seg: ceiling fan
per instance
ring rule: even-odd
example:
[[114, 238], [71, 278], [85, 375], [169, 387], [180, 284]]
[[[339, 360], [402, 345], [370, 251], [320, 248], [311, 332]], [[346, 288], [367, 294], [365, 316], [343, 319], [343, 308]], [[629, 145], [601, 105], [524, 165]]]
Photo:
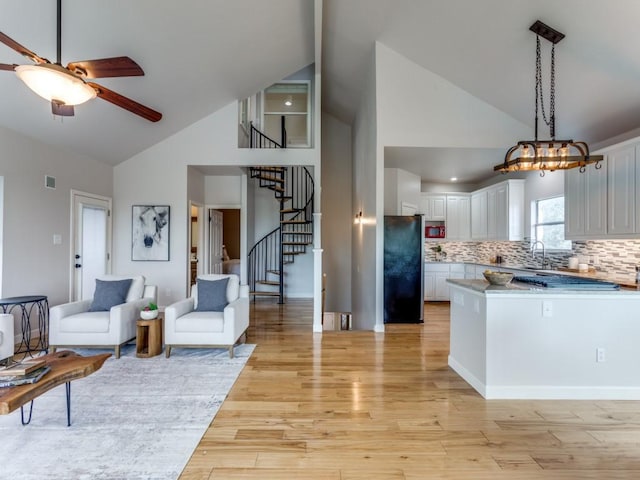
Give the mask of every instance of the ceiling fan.
[[0, 64], [0, 70], [15, 71], [18, 77], [37, 94], [50, 101], [53, 115], [74, 116], [74, 106], [85, 102], [93, 98], [98, 97], [153, 122], [157, 122], [162, 118], [162, 114], [133, 100], [86, 79], [114, 77], [143, 76], [144, 72], [136, 62], [126, 56], [71, 62], [64, 68], [61, 62], [61, 0], [57, 0], [57, 62], [52, 64], [48, 59], [39, 56], [0, 31], [0, 42], [34, 62], [30, 65]]

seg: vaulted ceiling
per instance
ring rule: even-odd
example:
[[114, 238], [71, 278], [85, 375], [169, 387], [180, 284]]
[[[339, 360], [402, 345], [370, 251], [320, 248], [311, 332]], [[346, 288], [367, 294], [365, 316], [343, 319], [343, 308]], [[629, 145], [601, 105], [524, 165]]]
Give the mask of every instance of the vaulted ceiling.
[[[537, 18], [567, 35], [556, 47], [557, 77], [557, 135], [596, 143], [640, 126], [640, 61], [635, 38], [640, 11], [640, 2], [631, 0], [323, 0], [323, 110], [352, 123], [376, 40], [521, 122], [533, 126], [535, 35], [527, 29]], [[230, 103], [253, 93], [314, 61], [313, 0], [138, 0], [127, 2], [108, 2], [97, 0], [63, 0], [62, 62], [125, 55], [137, 61], [147, 74], [143, 77], [100, 79], [99, 83], [163, 113], [163, 119], [155, 125], [99, 99], [77, 107], [75, 118], [53, 119], [48, 104], [26, 88], [11, 72], [0, 72], [0, 125], [52, 144], [116, 164]], [[55, 0], [0, 0], [0, 30], [43, 57], [55, 59]], [[27, 63], [26, 59], [0, 44], [0, 63]]]

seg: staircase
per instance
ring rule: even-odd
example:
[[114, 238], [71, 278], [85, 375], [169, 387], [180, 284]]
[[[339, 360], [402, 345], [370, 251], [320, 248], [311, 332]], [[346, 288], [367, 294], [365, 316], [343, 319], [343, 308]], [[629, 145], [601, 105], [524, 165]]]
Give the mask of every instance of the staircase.
[[279, 202], [279, 226], [260, 239], [248, 253], [248, 271], [250, 294], [255, 297], [260, 296], [278, 297], [278, 303], [284, 303], [284, 283], [285, 265], [293, 263], [298, 255], [304, 254], [313, 241], [313, 204], [314, 184], [313, 179], [306, 167], [274, 167], [261, 166], [250, 168], [250, 177], [257, 179], [259, 187], [273, 191], [275, 199]]

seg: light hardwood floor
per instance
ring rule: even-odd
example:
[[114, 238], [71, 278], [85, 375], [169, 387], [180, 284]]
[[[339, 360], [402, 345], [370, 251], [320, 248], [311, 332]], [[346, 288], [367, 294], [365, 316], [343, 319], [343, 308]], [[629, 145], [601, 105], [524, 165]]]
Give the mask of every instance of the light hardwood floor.
[[371, 332], [329, 332], [314, 336], [311, 332], [311, 301], [292, 301], [283, 306], [265, 302], [253, 303], [248, 342], [258, 346], [182, 473], [181, 480], [225, 479], [295, 480], [450, 479], [640, 479], [640, 401], [486, 401], [447, 366], [449, 304], [426, 304], [424, 325], [388, 325], [384, 335]]

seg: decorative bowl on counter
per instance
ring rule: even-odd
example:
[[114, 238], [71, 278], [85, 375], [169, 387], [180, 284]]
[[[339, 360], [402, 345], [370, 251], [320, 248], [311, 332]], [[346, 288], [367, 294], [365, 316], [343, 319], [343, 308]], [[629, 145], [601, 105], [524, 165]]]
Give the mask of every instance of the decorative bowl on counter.
[[508, 284], [513, 280], [514, 274], [510, 272], [504, 272], [490, 271], [489, 270], [482, 272], [485, 278], [490, 284], [503, 286]]

